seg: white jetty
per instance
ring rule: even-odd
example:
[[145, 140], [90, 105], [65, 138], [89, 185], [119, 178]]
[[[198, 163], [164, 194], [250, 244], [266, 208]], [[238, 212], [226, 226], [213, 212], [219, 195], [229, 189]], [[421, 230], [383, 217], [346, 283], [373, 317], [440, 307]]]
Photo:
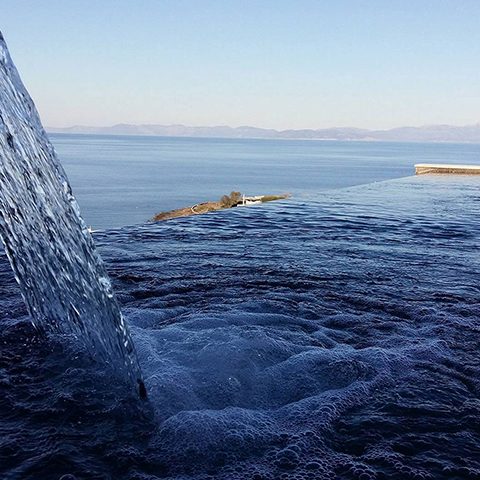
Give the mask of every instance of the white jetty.
[[262, 199], [266, 196], [260, 195], [262, 196], [249, 196], [243, 195], [241, 201], [236, 205], [239, 206], [244, 206], [258, 204], [262, 203]]

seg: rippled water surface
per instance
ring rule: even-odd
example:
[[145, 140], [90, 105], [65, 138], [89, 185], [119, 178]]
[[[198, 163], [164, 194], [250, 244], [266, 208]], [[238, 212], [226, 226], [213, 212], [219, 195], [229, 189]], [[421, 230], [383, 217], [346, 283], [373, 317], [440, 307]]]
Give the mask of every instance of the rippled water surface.
[[480, 177], [422, 177], [389, 181], [327, 192], [311, 197], [99, 233], [95, 237], [132, 330], [149, 393], [150, 404], [138, 402], [105, 371], [90, 363], [71, 337], [38, 338], [32, 330], [5, 256], [0, 257], [0, 311], [3, 327], [0, 334], [0, 477], [7, 479], [57, 479], [68, 473], [79, 479], [323, 479], [480, 478], [480, 317], [478, 275], [480, 264]]

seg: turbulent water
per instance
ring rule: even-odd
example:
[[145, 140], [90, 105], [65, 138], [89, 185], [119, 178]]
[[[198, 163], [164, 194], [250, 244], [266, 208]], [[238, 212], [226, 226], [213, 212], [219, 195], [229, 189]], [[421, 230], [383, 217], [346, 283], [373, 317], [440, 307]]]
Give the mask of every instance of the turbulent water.
[[132, 400], [106, 370], [87, 368], [91, 361], [63, 338], [47, 342], [36, 340], [5, 258], [0, 261], [1, 281], [0, 478], [57, 480], [68, 473], [79, 479], [283, 480], [318, 479], [443, 479], [480, 478], [480, 317], [478, 275], [480, 264], [480, 177], [412, 177], [323, 193], [319, 197], [227, 211], [97, 234], [96, 239], [129, 323], [149, 390], [150, 405]]
[[66, 177], [44, 132], [32, 101], [24, 87], [10, 58], [3, 38], [0, 33], [0, 234], [32, 319], [39, 330], [70, 335], [87, 346], [93, 356], [111, 363], [113, 368], [131, 377], [134, 382], [142, 378], [131, 338], [115, 297], [108, 276], [80, 214]]

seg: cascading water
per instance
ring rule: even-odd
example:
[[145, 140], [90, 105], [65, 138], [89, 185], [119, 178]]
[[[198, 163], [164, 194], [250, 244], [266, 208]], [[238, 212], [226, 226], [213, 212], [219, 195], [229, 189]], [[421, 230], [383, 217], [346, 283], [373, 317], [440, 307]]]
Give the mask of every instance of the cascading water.
[[139, 384], [141, 396], [145, 394], [139, 364], [130, 334], [117, 302], [104, 266], [80, 213], [66, 176], [46, 135], [32, 100], [25, 88], [11, 59], [3, 37], [0, 32], [0, 233], [8, 256], [34, 325], [43, 330], [73, 335], [83, 341], [94, 358], [108, 362]]

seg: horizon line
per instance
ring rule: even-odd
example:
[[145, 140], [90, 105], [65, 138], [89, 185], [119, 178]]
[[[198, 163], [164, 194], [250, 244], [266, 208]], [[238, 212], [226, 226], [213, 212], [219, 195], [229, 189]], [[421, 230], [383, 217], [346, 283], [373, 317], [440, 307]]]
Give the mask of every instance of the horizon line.
[[76, 124], [65, 126], [54, 126], [50, 125], [43, 128], [48, 129], [56, 129], [85, 128], [110, 128], [122, 126], [149, 127], [149, 126], [162, 127], [175, 127], [198, 128], [226, 128], [235, 129], [248, 128], [269, 131], [274, 131], [280, 133], [290, 131], [304, 131], [341, 130], [356, 130], [372, 132], [387, 132], [393, 130], [407, 128], [417, 128], [442, 127], [464, 128], [480, 126], [480, 121], [476, 123], [470, 123], [463, 125], [459, 125], [444, 123], [437, 124], [433, 123], [429, 124], [413, 125], [402, 125], [397, 127], [387, 128], [370, 128], [350, 126], [334, 126], [315, 128], [287, 128], [281, 129], [270, 127], [261, 127], [249, 125], [243, 125], [233, 126], [225, 124], [205, 125], [191, 125], [180, 123], [165, 124], [163, 123], [132, 123], [122, 122], [109, 125], [100, 125]]

